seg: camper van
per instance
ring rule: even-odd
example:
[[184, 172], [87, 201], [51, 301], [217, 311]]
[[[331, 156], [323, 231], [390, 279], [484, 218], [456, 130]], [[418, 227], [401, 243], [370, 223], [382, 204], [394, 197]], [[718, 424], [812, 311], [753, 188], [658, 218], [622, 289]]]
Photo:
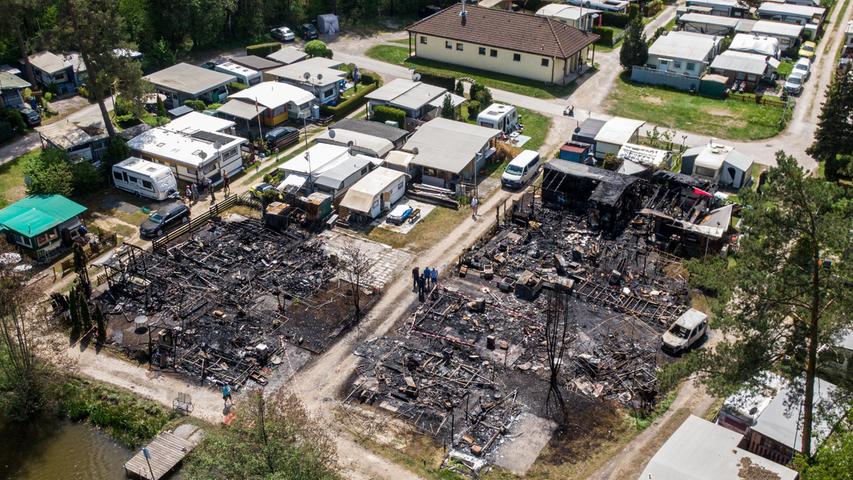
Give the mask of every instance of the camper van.
[[511, 161], [507, 166], [501, 178], [502, 185], [507, 188], [520, 188], [527, 182], [536, 176], [538, 172], [540, 164], [540, 156], [538, 152], [530, 150], [524, 150]]
[[112, 167], [112, 178], [116, 187], [134, 194], [156, 200], [164, 200], [177, 191], [177, 182], [170, 167], [134, 157], [130, 157]]
[[514, 106], [494, 103], [479, 113], [477, 117], [477, 125], [489, 128], [499, 129], [506, 134], [510, 134], [518, 128], [519, 120], [518, 112]]

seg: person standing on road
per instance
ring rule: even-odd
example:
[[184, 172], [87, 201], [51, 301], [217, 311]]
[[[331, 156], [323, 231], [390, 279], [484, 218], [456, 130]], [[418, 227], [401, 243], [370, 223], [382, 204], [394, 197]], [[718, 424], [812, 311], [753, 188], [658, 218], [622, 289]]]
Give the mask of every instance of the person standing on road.
[[418, 289], [419, 301], [424, 303], [425, 299], [425, 278], [422, 274], [421, 276], [419, 276], [417, 281]]
[[419, 271], [419, 267], [415, 266], [412, 270], [413, 287], [412, 291], [415, 292], [417, 291], [418, 285]]
[[192, 193], [192, 197], [194, 202], [197, 202], [199, 198], [199, 193], [198, 184], [196, 183], [192, 183], [191, 186]]
[[438, 277], [438, 273], [437, 269], [434, 267], [430, 269], [432, 287], [435, 288], [437, 285]]
[[478, 211], [478, 207], [479, 203], [477, 198], [476, 195], [472, 197], [470, 205], [472, 209], [472, 219], [476, 221], [477, 219]]
[[428, 291], [429, 287], [430, 289], [431, 272], [429, 267], [425, 267], [423, 271], [423, 274], [425, 282], [425, 287]]

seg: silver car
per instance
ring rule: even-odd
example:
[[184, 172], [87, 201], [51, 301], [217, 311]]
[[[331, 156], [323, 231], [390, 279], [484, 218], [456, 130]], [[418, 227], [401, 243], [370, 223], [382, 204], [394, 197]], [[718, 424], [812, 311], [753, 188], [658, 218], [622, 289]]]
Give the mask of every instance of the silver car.
[[276, 39], [283, 42], [287, 42], [295, 40], [295, 34], [289, 27], [283, 26], [271, 30], [271, 36]]
[[804, 81], [804, 76], [800, 73], [796, 72], [792, 72], [787, 78], [783, 88], [786, 93], [790, 95], [798, 95], [802, 92]]

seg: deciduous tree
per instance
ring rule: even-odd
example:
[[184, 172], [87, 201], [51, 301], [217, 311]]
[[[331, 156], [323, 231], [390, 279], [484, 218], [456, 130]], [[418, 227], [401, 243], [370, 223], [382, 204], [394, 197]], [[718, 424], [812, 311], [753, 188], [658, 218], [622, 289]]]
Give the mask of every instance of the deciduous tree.
[[194, 450], [188, 460], [184, 477], [190, 480], [198, 480], [216, 478], [242, 479], [337, 480], [341, 478], [335, 471], [336, 456], [333, 442], [325, 432], [324, 425], [310, 417], [296, 397], [279, 390], [265, 397], [261, 390], [252, 390], [238, 406], [240, 413], [229, 427], [210, 430], [201, 445]]

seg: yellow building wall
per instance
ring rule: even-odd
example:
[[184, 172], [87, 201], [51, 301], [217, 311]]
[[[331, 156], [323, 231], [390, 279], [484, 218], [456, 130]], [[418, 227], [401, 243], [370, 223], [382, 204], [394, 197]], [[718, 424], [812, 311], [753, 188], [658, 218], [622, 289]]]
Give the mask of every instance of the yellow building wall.
[[277, 115], [272, 115], [269, 111], [265, 112], [262, 117], [262, 121], [265, 126], [272, 127], [276, 126], [288, 119], [288, 112], [285, 108], [281, 113]]
[[[565, 76], [569, 71], [564, 71], [565, 61], [561, 59], [503, 49], [431, 36], [423, 35], [427, 40], [426, 44], [421, 43], [422, 34], [415, 34], [413, 40], [415, 52], [418, 57], [484, 70], [550, 83], [563, 84]], [[520, 61], [514, 61], [512, 56], [516, 53], [521, 55]], [[479, 55], [479, 47], [486, 48], [485, 55]], [[542, 66], [541, 62], [543, 58], [548, 59], [548, 66]], [[490, 56], [491, 50], [497, 50], [497, 57]], [[464, 46], [462, 51], [457, 50], [457, 42]], [[451, 48], [445, 48], [445, 41], [451, 42]], [[572, 58], [570, 63], [576, 63], [576, 58]]]

